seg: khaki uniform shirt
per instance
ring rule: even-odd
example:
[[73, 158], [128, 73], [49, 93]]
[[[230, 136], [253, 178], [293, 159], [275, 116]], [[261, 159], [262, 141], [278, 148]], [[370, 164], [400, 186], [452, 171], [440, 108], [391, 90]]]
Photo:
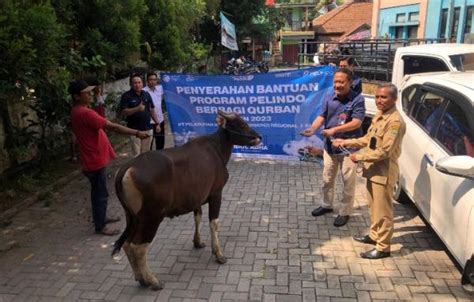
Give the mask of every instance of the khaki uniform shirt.
[[345, 141], [345, 146], [363, 148], [355, 154], [356, 160], [364, 162], [363, 176], [373, 182], [381, 184], [395, 184], [398, 178], [399, 169], [397, 160], [400, 156], [402, 139], [406, 130], [405, 124], [395, 106], [382, 114], [380, 110], [372, 120], [371, 126], [365, 136], [355, 139], [350, 139]]

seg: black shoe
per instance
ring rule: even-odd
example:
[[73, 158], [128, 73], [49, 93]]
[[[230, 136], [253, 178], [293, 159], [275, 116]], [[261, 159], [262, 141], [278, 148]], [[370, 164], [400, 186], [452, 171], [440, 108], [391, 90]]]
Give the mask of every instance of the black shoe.
[[322, 208], [324, 207], [319, 207], [315, 209], [312, 212], [312, 216], [316, 217], [319, 216], [320, 216], [333, 211], [332, 209]]
[[383, 258], [388, 257], [390, 256], [390, 252], [385, 252], [379, 251], [374, 248], [374, 249], [371, 250], [360, 254], [361, 257], [367, 259], [379, 259]]
[[366, 236], [353, 236], [353, 239], [357, 241], [362, 243], [375, 245], [376, 243], [377, 242], [372, 239], [371, 239], [369, 235], [364, 235]]
[[350, 217], [349, 215], [345, 215], [345, 216], [338, 215], [335, 220], [334, 222], [334, 226], [338, 227], [343, 226], [347, 223]]

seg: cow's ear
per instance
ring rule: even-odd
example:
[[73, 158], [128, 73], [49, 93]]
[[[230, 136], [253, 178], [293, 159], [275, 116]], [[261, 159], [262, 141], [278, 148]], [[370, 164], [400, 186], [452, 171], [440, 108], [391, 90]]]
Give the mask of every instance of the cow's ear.
[[217, 125], [222, 126], [220, 127], [225, 128], [226, 123], [226, 119], [223, 117], [219, 115], [216, 117], [216, 121]]

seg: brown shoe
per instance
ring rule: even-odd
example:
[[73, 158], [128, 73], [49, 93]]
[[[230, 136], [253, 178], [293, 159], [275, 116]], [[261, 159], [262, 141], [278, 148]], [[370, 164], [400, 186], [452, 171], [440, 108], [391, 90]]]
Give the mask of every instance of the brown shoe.
[[115, 236], [119, 234], [120, 234], [120, 230], [116, 229], [112, 229], [106, 226], [101, 230], [94, 233], [108, 236]]
[[116, 222], [120, 221], [121, 218], [118, 216], [107, 216], [105, 220], [106, 225], [107, 224]]

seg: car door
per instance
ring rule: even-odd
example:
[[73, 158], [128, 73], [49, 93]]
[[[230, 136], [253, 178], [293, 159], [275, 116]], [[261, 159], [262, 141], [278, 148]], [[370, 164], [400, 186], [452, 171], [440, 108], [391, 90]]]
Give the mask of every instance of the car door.
[[427, 172], [431, 190], [429, 205], [425, 205], [425, 209], [429, 209], [429, 222], [462, 266], [470, 255], [465, 255], [465, 245], [470, 232], [468, 228], [471, 209], [474, 202], [474, 180], [442, 173], [435, 168], [436, 161], [448, 156], [463, 155], [474, 156], [474, 132], [468, 121], [473, 118], [471, 101], [466, 102], [462, 96], [445, 93], [445, 107], [443, 113], [434, 117], [434, 127], [429, 134], [432, 138], [426, 148]]
[[431, 183], [428, 172], [428, 165], [432, 164], [432, 159], [427, 157], [427, 151], [431, 141], [430, 131], [433, 122], [432, 118], [428, 120], [431, 112], [443, 110], [445, 103], [444, 97], [427, 90], [420, 85], [414, 85], [403, 90], [402, 99], [402, 111], [407, 130], [402, 143], [402, 152], [399, 160], [401, 181], [406, 192], [417, 205], [426, 218], [430, 212], [431, 188]]
[[432, 85], [423, 85], [416, 88], [416, 92], [404, 110], [407, 114], [407, 131], [403, 143], [403, 160], [408, 161], [400, 166], [410, 166], [411, 175], [406, 167], [401, 171], [406, 177], [406, 189], [424, 216], [429, 222], [452, 253], [461, 264], [465, 260], [464, 247], [468, 232], [466, 231], [469, 215], [473, 200], [473, 180], [449, 175], [439, 172], [435, 167], [435, 163], [442, 158], [454, 155], [468, 155], [473, 156], [473, 132], [468, 119], [472, 114], [472, 104], [465, 97], [456, 93], [450, 93], [449, 88]]

